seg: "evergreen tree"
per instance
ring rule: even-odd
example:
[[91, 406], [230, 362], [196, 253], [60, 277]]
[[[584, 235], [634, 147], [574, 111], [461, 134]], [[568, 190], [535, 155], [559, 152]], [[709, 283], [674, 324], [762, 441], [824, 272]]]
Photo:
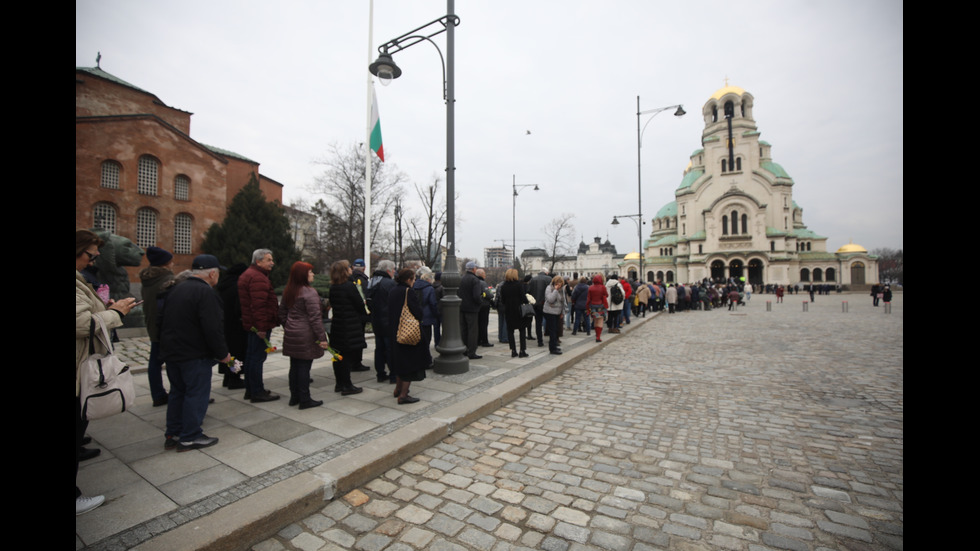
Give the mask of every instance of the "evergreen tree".
[[203, 252], [216, 256], [223, 265], [228, 266], [241, 262], [250, 265], [253, 251], [262, 248], [271, 250], [276, 263], [270, 276], [273, 286], [281, 286], [287, 281], [290, 267], [300, 257], [290, 233], [290, 226], [282, 208], [277, 202], [267, 202], [260, 188], [256, 175], [252, 172], [248, 183], [233, 199], [227, 210], [226, 216], [223, 222], [213, 224], [208, 230], [202, 245]]

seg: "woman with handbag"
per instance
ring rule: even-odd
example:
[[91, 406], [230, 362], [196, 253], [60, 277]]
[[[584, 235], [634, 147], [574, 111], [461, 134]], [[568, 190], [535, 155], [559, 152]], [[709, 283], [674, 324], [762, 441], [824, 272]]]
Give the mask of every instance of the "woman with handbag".
[[[499, 299], [504, 306], [508, 339], [512, 357], [528, 357], [526, 350], [525, 317], [522, 305], [528, 305], [527, 296], [517, 270], [512, 268], [505, 271], [505, 280], [501, 287]], [[520, 352], [518, 355], [514, 333], [515, 329], [518, 333], [520, 344]], [[530, 312], [533, 318], [533, 307]]]
[[340, 392], [344, 397], [362, 392], [362, 388], [354, 386], [351, 380], [351, 367], [355, 351], [366, 347], [364, 324], [368, 317], [363, 299], [355, 284], [349, 278], [353, 272], [347, 260], [340, 260], [332, 264], [330, 272], [331, 282], [329, 298], [333, 314], [330, 331], [330, 344], [341, 356], [340, 360], [333, 362], [333, 368], [336, 381], [335, 392]]
[[311, 286], [314, 276], [313, 265], [299, 261], [293, 264], [279, 309], [279, 318], [284, 328], [283, 345], [283, 354], [290, 359], [288, 378], [290, 393], [289, 406], [298, 405], [301, 410], [323, 405], [323, 401], [313, 400], [310, 395], [310, 373], [313, 361], [324, 356], [324, 349], [330, 347], [323, 327], [321, 301], [319, 295]]
[[408, 394], [411, 382], [425, 380], [425, 369], [429, 363], [428, 341], [422, 339], [420, 322], [423, 318], [423, 310], [418, 297], [412, 288], [415, 282], [415, 271], [406, 268], [399, 271], [396, 277], [397, 286], [390, 291], [388, 301], [389, 326], [391, 331], [390, 340], [393, 344], [391, 356], [391, 368], [396, 377], [396, 385], [393, 396], [398, 398], [398, 404], [415, 404], [419, 399]]
[[[127, 298], [116, 301], [109, 300], [108, 306], [97, 294], [95, 290], [80, 272], [93, 263], [100, 253], [98, 248], [104, 243], [94, 232], [87, 230], [76, 230], [76, 399], [75, 406], [76, 428], [76, 481], [79, 467], [79, 455], [88, 421], [82, 418], [82, 410], [80, 398], [80, 367], [89, 358], [90, 344], [98, 354], [105, 354], [109, 347], [93, 334], [94, 318], [99, 318], [108, 329], [122, 326], [122, 317], [130, 312], [135, 302], [135, 298]], [[76, 516], [92, 510], [101, 505], [105, 500], [104, 496], [83, 496], [76, 484]]]

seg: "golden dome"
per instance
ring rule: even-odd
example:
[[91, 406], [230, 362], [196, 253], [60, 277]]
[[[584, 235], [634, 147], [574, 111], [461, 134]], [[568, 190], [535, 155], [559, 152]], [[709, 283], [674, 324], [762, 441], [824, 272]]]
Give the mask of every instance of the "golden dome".
[[836, 252], [839, 253], [867, 253], [868, 251], [863, 247], [859, 245], [852, 242], [849, 243], [839, 248]]
[[628, 254], [624, 257], [624, 260], [638, 260], [640, 257], [639, 253], [634, 251]]
[[740, 96], [744, 94], [745, 90], [739, 87], [727, 85], [714, 93], [710, 98], [716, 100], [720, 98], [729, 93], [734, 93]]

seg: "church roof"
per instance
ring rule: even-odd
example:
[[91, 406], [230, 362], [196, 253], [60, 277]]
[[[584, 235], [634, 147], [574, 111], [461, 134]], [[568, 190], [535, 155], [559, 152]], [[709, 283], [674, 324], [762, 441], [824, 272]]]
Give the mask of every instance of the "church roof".
[[655, 218], [660, 218], [665, 217], [676, 216], [677, 212], [677, 201], [672, 201], [660, 209], [656, 214]]
[[792, 179], [784, 169], [779, 164], [769, 161], [761, 163], [761, 168], [769, 172], [778, 177]]
[[814, 239], [825, 239], [827, 237], [821, 236], [810, 230], [806, 228], [801, 228], [793, 231], [789, 234], [793, 237], [799, 238]]
[[76, 67], [76, 71], [85, 73], [114, 82], [121, 85], [152, 96], [156, 97], [155, 95], [121, 79], [105, 71], [98, 67]]
[[868, 253], [867, 249], [860, 245], [850, 242], [844, 245], [837, 250], [837, 253]]
[[[704, 171], [695, 169], [696, 170], [691, 170], [685, 174], [678, 188], [679, 189], [685, 189], [691, 187], [695, 181], [697, 181], [704, 173]], [[676, 214], [676, 202], [674, 202], [675, 207], [674, 210], [674, 214]]]
[[745, 90], [739, 87], [730, 85], [722, 88], [716, 91], [711, 97], [711, 99], [719, 99], [725, 95], [729, 93], [734, 93], [740, 96], [744, 94]]

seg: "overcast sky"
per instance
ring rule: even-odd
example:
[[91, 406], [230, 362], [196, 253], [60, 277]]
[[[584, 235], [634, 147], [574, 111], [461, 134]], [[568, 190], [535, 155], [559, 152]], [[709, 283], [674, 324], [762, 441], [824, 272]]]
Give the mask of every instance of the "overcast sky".
[[[637, 249], [636, 226], [626, 219], [611, 227], [612, 215], [637, 213], [636, 97], [644, 110], [682, 103], [689, 114], [681, 119], [663, 112], [649, 124], [642, 140], [642, 209], [646, 221], [672, 199], [692, 152], [700, 148], [703, 103], [727, 81], [755, 96], [754, 114], [762, 139], [772, 144], [772, 157], [794, 178], [794, 199], [803, 209], [805, 225], [827, 239], [830, 252], [851, 241], [869, 248], [903, 248], [903, 4], [894, 0], [820, 1], [771, 0], [666, 2], [650, 0], [458, 0], [456, 38], [456, 124], [457, 256], [483, 258], [483, 248], [511, 242], [512, 182], [539, 185], [540, 191], [522, 190], [517, 200], [517, 250], [542, 245], [544, 225], [565, 213], [574, 214], [575, 241], [608, 237], [622, 254]], [[368, 45], [369, 0], [320, 1], [172, 0], [163, 3], [122, 0], [76, 0], [76, 66], [93, 67], [100, 51], [102, 69], [159, 97], [167, 105], [192, 112], [191, 137], [200, 142], [230, 150], [259, 162], [261, 173], [284, 184], [284, 203], [297, 199], [315, 200], [307, 188], [324, 169], [316, 164], [334, 144], [344, 147], [365, 141], [367, 66], [381, 44], [446, 14], [446, 2], [437, 0], [374, 0], [374, 44]], [[439, 57], [432, 45], [421, 43], [394, 56], [405, 74], [389, 86], [376, 85], [387, 162], [421, 185], [445, 174], [445, 117]], [[408, 208], [413, 208], [415, 192], [408, 186]], [[445, 53], [445, 34], [433, 39]]]

